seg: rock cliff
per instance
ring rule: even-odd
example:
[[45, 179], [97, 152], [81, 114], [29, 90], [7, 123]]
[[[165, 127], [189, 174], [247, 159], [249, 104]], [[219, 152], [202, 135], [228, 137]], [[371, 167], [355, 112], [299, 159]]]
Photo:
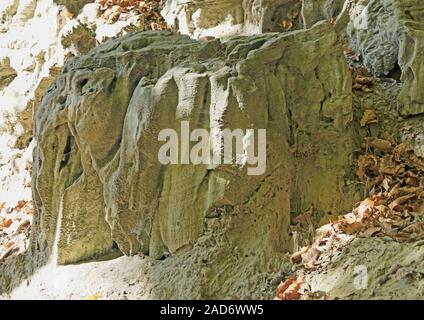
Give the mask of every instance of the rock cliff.
[[[35, 206], [38, 213], [34, 226], [33, 240], [41, 251], [52, 252], [56, 249], [59, 264], [76, 262], [107, 252], [114, 242], [127, 255], [142, 253], [156, 259], [213, 249], [223, 258], [209, 257], [204, 262], [217, 272], [225, 262], [232, 269], [243, 263], [241, 258], [229, 262], [224, 253], [236, 249], [241, 257], [247, 256], [253, 271], [266, 272], [276, 268], [275, 257], [289, 250], [288, 230], [292, 202], [306, 208], [311, 202], [324, 212], [342, 210], [333, 190], [343, 191], [345, 187], [343, 178], [350, 168], [351, 123], [352, 119], [351, 78], [340, 49], [334, 50], [339, 44], [337, 35], [329, 24], [323, 23], [308, 31], [295, 34], [273, 34], [248, 38], [234, 38], [227, 42], [214, 41], [196, 42], [187, 37], [165, 33], [137, 33], [106, 43], [83, 57], [69, 60], [53, 86], [46, 92], [35, 119], [35, 136], [38, 143], [35, 152], [33, 185]], [[160, 129], [178, 128], [182, 120], [187, 120], [192, 128], [267, 129], [267, 169], [263, 176], [248, 176], [244, 166], [161, 165], [157, 158], [160, 145], [157, 139]], [[220, 237], [220, 250], [204, 239]], [[303, 76], [311, 85], [304, 87], [304, 82], [294, 81]], [[297, 149], [293, 154], [289, 150], [294, 144]], [[329, 171], [338, 173], [327, 179]], [[295, 157], [302, 158], [302, 162], [296, 163]], [[300, 194], [304, 196], [295, 199], [294, 193]]]
[[[99, 6], [91, 1], [54, 1], [38, 1], [10, 1], [0, 8], [5, 22], [2, 26], [4, 54], [0, 57], [0, 89], [3, 135], [9, 149], [1, 170], [4, 195], [19, 186], [19, 198], [33, 199], [34, 211], [32, 230], [27, 251], [0, 265], [0, 291], [22, 290], [22, 279], [40, 279], [47, 266], [63, 266], [124, 254], [143, 279], [143, 298], [251, 298], [270, 297], [280, 279], [289, 273], [288, 254], [315, 237], [315, 228], [348, 211], [361, 197], [362, 186], [355, 175], [358, 151], [365, 136], [380, 136], [387, 131], [401, 141], [423, 136], [420, 118], [424, 101], [422, 94], [422, 8], [418, 0], [319, 0], [289, 0], [267, 1], [245, 0], [167, 0], [161, 12], [171, 31], [144, 31], [146, 23], [138, 14], [128, 13], [127, 19], [103, 20], [99, 17]], [[190, 129], [206, 129], [215, 133], [208, 148], [213, 151], [225, 129], [257, 130], [266, 129], [266, 145], [254, 147], [266, 149], [266, 171], [260, 175], [249, 175], [247, 162], [239, 161], [235, 164], [160, 164], [158, 154], [163, 143], [157, 139], [162, 129], [173, 129], [182, 136], [181, 122], [189, 123]], [[384, 120], [372, 127], [359, 123], [364, 111], [374, 108]], [[313, 217], [300, 230], [292, 228], [305, 211]], [[34, 28], [46, 22], [50, 22], [43, 44]], [[17, 41], [17, 33], [33, 29], [30, 40]], [[413, 144], [418, 155], [422, 151], [421, 143]], [[358, 74], [365, 65], [371, 74]], [[243, 152], [254, 142], [244, 141]], [[182, 148], [180, 157], [189, 156]], [[16, 98], [25, 89], [27, 94]]]

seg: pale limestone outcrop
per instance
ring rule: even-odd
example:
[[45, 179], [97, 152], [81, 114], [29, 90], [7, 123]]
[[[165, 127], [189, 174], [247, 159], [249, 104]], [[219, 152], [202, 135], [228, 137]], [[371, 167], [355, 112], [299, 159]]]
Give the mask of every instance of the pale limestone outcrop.
[[[134, 33], [104, 44], [83, 57], [71, 59], [46, 93], [36, 116], [35, 131], [38, 144], [35, 151], [33, 178], [34, 200], [37, 212], [31, 242], [45, 258], [54, 252], [60, 264], [73, 263], [109, 252], [114, 241], [123, 253], [130, 255], [141, 253], [156, 258], [172, 256], [177, 260], [156, 267], [154, 279], [162, 278], [172, 270], [172, 279], [168, 279], [160, 297], [177, 297], [185, 287], [184, 297], [216, 297], [239, 292], [237, 288], [246, 276], [278, 271], [283, 255], [291, 246], [287, 230], [291, 210], [304, 210], [312, 204], [322, 212], [344, 212], [354, 200], [354, 195], [343, 180], [350, 169], [352, 145], [351, 75], [344, 61], [337, 34], [330, 24], [320, 23], [310, 30], [291, 34], [269, 34], [246, 38], [238, 37], [223, 43], [218, 40], [197, 42], [185, 37], [166, 32]], [[247, 176], [246, 166], [218, 165], [161, 165], [157, 160], [160, 144], [157, 139], [160, 129], [171, 128], [178, 130], [181, 120], [189, 120], [191, 128], [267, 129], [267, 167], [264, 176]], [[189, 286], [187, 269], [195, 271], [196, 285]], [[243, 274], [223, 270], [237, 270], [243, 264]], [[219, 278], [210, 283], [208, 279], [219, 274]]]
[[344, 35], [345, 31], [351, 47], [359, 52], [364, 59], [364, 63], [376, 76], [386, 76], [399, 66], [402, 71], [402, 80], [405, 84], [399, 98], [399, 111], [404, 116], [410, 116], [424, 113], [424, 99], [421, 88], [421, 78], [422, 60], [419, 55], [422, 50], [422, 20], [423, 10], [420, 0], [304, 0], [300, 1], [294, 0], [266, 1], [244, 0], [218, 1], [214, 0], [168, 0], [162, 13], [169, 24], [178, 29], [181, 33], [189, 35], [194, 38], [200, 38], [205, 36], [224, 37], [236, 34], [259, 34], [264, 32], [273, 31], [281, 32], [309, 27], [322, 20], [337, 22], [336, 29]]
[[252, 35], [267, 32], [283, 32], [312, 27], [316, 23], [323, 20], [335, 22], [345, 5], [346, 0], [224, 0], [168, 0], [162, 14], [169, 25], [174, 27], [180, 32], [195, 38], [200, 38], [205, 36], [224, 37], [237, 34]]

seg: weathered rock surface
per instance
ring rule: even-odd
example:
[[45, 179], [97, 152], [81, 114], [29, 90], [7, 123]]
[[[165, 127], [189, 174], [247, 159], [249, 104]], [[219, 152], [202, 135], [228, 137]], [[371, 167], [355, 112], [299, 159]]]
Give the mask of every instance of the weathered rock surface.
[[[35, 1], [10, 1], [0, 3], [1, 24], [0, 103], [1, 141], [6, 147], [0, 155], [1, 193], [10, 195], [17, 184], [29, 196], [30, 153], [35, 145], [32, 187], [36, 212], [28, 251], [0, 266], [0, 292], [19, 286], [18, 297], [27, 289], [21, 280], [36, 273], [36, 291], [46, 275], [64, 270], [55, 266], [95, 259], [111, 252], [146, 256], [120, 258], [131, 264], [131, 272], [140, 269], [144, 298], [260, 298], [265, 284], [287, 268], [284, 263], [293, 242], [288, 232], [291, 215], [307, 211], [335, 215], [347, 213], [357, 198], [352, 168], [359, 135], [379, 134], [376, 128], [353, 129], [352, 80], [343, 55], [340, 37], [345, 37], [375, 75], [392, 79], [383, 85], [376, 80], [373, 93], [356, 96], [357, 112], [374, 107], [381, 116], [379, 129], [395, 134], [402, 128], [402, 139], [413, 138], [415, 150], [422, 150], [423, 129], [419, 115], [423, 113], [422, 78], [422, 7], [418, 0], [318, 0], [291, 0], [267, 1], [245, 0], [168, 1], [163, 13], [168, 22], [181, 32], [201, 41], [167, 32], [134, 33], [108, 42], [90, 52], [99, 43], [133, 29], [142, 29], [142, 21], [136, 19], [109, 24], [97, 18], [97, 6], [91, 1], [65, 1], [76, 17], [61, 14], [51, 0]], [[191, 129], [267, 129], [267, 170], [262, 176], [247, 176], [247, 165], [161, 165], [157, 159], [160, 146], [157, 137], [160, 129], [175, 128], [178, 132], [181, 120], [189, 121]], [[315, 288], [339, 292], [341, 297], [370, 297], [349, 291], [347, 276], [327, 287], [329, 277], [317, 275]], [[389, 243], [394, 252], [391, 263], [411, 248]], [[334, 265], [329, 274], [338, 274], [350, 260], [349, 254]], [[36, 28], [47, 21], [51, 21], [41, 41]], [[373, 249], [371, 272], [375, 272], [380, 253]], [[363, 265], [366, 258], [355, 251], [355, 263]], [[375, 240], [364, 246], [378, 248], [387, 246]], [[36, 117], [34, 131], [36, 141], [31, 143], [33, 113]], [[22, 32], [27, 32], [29, 40], [15, 41]], [[404, 122], [395, 109], [397, 99], [400, 114], [411, 118]], [[60, 74], [65, 57], [84, 56], [70, 59]], [[208, 41], [207, 35], [226, 39]], [[357, 241], [351, 250], [365, 247]]]
[[[239, 292], [237, 287], [248, 274], [276, 272], [281, 264], [282, 255], [291, 246], [287, 232], [291, 210], [305, 209], [313, 203], [318, 210], [337, 213], [348, 208], [353, 200], [352, 190], [345, 186], [344, 178], [350, 170], [352, 142], [351, 78], [339, 46], [338, 36], [329, 24], [322, 23], [307, 31], [290, 34], [270, 34], [247, 38], [239, 37], [222, 44], [219, 40], [200, 42], [169, 33], [135, 33], [104, 44], [86, 56], [70, 60], [45, 95], [36, 116], [35, 131], [38, 144], [35, 153], [33, 187], [36, 212], [31, 242], [43, 262], [54, 252], [60, 264], [76, 262], [107, 252], [114, 241], [121, 251], [129, 255], [141, 253], [157, 258], [175, 256], [170, 262], [198, 271], [198, 285], [187, 290], [197, 297], [218, 297]], [[267, 169], [263, 176], [247, 176], [246, 166], [162, 165], [156, 160], [160, 145], [157, 138], [160, 129], [179, 128], [181, 120], [189, 120], [191, 128], [267, 129]], [[187, 274], [176, 267], [165, 294], [174, 298]], [[239, 265], [244, 265], [245, 273], [239, 274]], [[168, 269], [158, 267], [157, 274]]]
[[422, 292], [423, 280], [421, 276], [424, 267], [422, 257], [424, 253], [423, 241], [412, 243], [400, 243], [390, 239], [370, 238], [356, 239], [344, 250], [333, 258], [333, 262], [327, 269], [309, 274], [307, 280], [311, 287], [312, 292], [329, 292], [332, 298], [348, 300], [369, 300], [374, 299], [397, 300], [407, 300], [422, 299]]
[[[137, 30], [144, 28], [135, 14], [128, 20], [110, 24], [102, 19], [98, 19], [97, 4], [91, 3], [82, 8], [79, 15], [70, 14], [64, 7], [58, 6], [51, 0], [27, 1], [5, 0], [0, 2], [0, 146], [0, 201], [4, 211], [14, 207], [18, 201], [28, 201], [32, 199], [31, 188], [32, 155], [34, 146], [32, 129], [33, 125], [33, 115], [38, 109], [42, 96], [63, 66], [66, 57], [82, 54], [109, 38], [124, 34], [128, 29]], [[0, 283], [8, 285], [11, 278], [17, 281], [25, 270], [36, 264], [28, 261], [38, 261], [38, 253], [36, 249], [32, 254], [10, 257], [11, 266], [5, 271], [0, 272]], [[0, 237], [4, 238], [6, 233], [2, 232]], [[43, 253], [39, 253], [44, 258]]]
[[[420, 55], [423, 40], [421, 33], [423, 27], [422, 19], [423, 11], [420, 0], [360, 0], [307, 0], [299, 1], [295, 0], [267, 1], [242, 0], [220, 1], [211, 0], [207, 1], [194, 1], [168, 0], [165, 8], [162, 13], [169, 24], [174, 26], [182, 33], [195, 38], [200, 38], [205, 36], [224, 37], [236, 34], [259, 34], [264, 32], [275, 31], [282, 32], [311, 27], [315, 23], [324, 20], [336, 22], [340, 22], [340, 31], [344, 32], [347, 23], [347, 35], [352, 47], [360, 53], [364, 60], [364, 64], [377, 76], [386, 76], [397, 71], [400, 66], [402, 73], [402, 80], [405, 84], [399, 98], [399, 111], [404, 117], [424, 113], [424, 98], [421, 91], [421, 72], [423, 60]], [[347, 15], [339, 16], [345, 7]]]
[[73, 14], [77, 15], [80, 11], [86, 4], [95, 2], [95, 0], [54, 0], [55, 3], [66, 6]]
[[317, 22], [325, 20], [334, 22], [344, 7], [345, 0], [268, 0], [264, 1], [252, 0], [181, 0], [168, 0], [162, 14], [170, 26], [174, 26], [179, 32], [198, 38], [207, 36], [222, 37], [238, 34], [250, 35], [268, 32], [283, 32], [312, 27]]
[[424, 113], [424, 95], [421, 89], [423, 85], [423, 68], [424, 60], [421, 53], [423, 48], [424, 12], [421, 0], [371, 0], [369, 1], [357, 1], [351, 11], [352, 20], [348, 27], [348, 33], [353, 47], [363, 56], [365, 65], [378, 76], [387, 75], [400, 66], [403, 85], [402, 91], [399, 96], [399, 112], [404, 116], [411, 116]]
[[282, 23], [285, 18], [293, 24], [290, 29], [301, 28], [301, 1], [297, 0], [268, 0], [264, 1], [252, 0], [231, 0], [227, 1], [215, 0], [192, 0], [188, 1], [178, 0], [168, 0], [162, 14], [169, 25], [174, 26], [182, 33], [198, 38], [206, 36], [223, 37], [238, 34], [259, 34], [264, 32], [277, 31], [284, 31]]

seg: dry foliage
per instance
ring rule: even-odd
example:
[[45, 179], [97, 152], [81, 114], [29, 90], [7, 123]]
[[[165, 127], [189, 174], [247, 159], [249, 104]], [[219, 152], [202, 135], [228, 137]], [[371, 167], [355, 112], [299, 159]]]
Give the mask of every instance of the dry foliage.
[[32, 201], [26, 202], [28, 201], [21, 200], [13, 207], [5, 207], [5, 203], [0, 203], [0, 265], [9, 257], [13, 254], [25, 251], [31, 227], [33, 212]]
[[[306, 274], [330, 263], [333, 255], [347, 245], [356, 237], [387, 237], [400, 242], [416, 241], [424, 238], [424, 160], [416, 155], [412, 149], [405, 143], [397, 145], [394, 138], [386, 134], [379, 138], [366, 138], [363, 145], [365, 152], [359, 157], [357, 175], [364, 184], [367, 198], [356, 205], [352, 212], [321, 228], [323, 231], [314, 243], [293, 254], [291, 260], [296, 269]], [[285, 281], [277, 288], [277, 300], [301, 299], [330, 299], [327, 294], [312, 293], [299, 285], [305, 280], [294, 276]], [[377, 118], [370, 112], [364, 115], [364, 124], [373, 123]], [[403, 277], [406, 270], [401, 271], [399, 277]]]
[[99, 16], [111, 24], [122, 19], [124, 21], [135, 15], [142, 15], [144, 20], [145, 30], [167, 30], [168, 28], [163, 18], [160, 14], [160, 12], [164, 5], [165, 1], [163, 0], [98, 0], [99, 6]]
[[353, 91], [360, 91], [365, 92], [367, 93], [373, 91], [369, 88], [371, 88], [373, 84], [373, 79], [371, 74], [367, 68], [363, 67], [358, 67], [360, 68], [353, 68], [351, 69], [352, 77], [352, 87]]
[[300, 291], [301, 286], [304, 282], [304, 278], [297, 278], [293, 276], [281, 283], [277, 289], [277, 295], [276, 299], [279, 300], [297, 300], [299, 299], [301, 295], [299, 291]]
[[353, 223], [360, 223], [364, 226], [358, 231], [360, 236], [386, 236], [398, 241], [413, 241], [424, 238], [424, 160], [418, 157], [405, 143], [395, 146], [392, 139], [368, 138], [364, 145], [370, 152], [361, 156], [358, 161], [358, 175], [364, 182], [369, 197], [363, 201], [349, 214], [339, 222], [341, 229]]
[[360, 122], [360, 126], [363, 127], [364, 127], [371, 124], [378, 124], [378, 117], [375, 110], [365, 110], [364, 114]]

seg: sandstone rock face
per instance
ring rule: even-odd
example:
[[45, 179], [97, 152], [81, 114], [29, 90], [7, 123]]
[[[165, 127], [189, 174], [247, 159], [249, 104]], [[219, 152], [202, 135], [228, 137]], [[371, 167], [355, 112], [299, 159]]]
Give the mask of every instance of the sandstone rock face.
[[421, 89], [423, 85], [422, 78], [423, 60], [421, 55], [423, 44], [422, 30], [424, 26], [423, 19], [424, 13], [421, 0], [371, 0], [369, 1], [357, 1], [351, 11], [352, 20], [348, 27], [348, 34], [352, 43], [352, 47], [358, 50], [364, 58], [364, 64], [378, 76], [387, 75], [397, 66], [401, 68], [403, 87], [399, 99], [399, 111], [404, 116], [410, 116], [424, 113], [424, 97]]
[[[0, 192], [2, 200], [11, 205], [20, 199], [31, 200], [31, 192], [30, 188], [32, 151], [33, 144], [31, 144], [32, 118], [36, 101], [42, 93], [37, 88], [42, 88], [51, 83], [46, 83], [47, 78], [52, 80], [50, 70], [63, 62], [61, 51], [57, 45], [55, 24], [56, 20], [55, 8], [46, 6], [49, 1], [21, 1], [1, 1], [0, 8], [0, 33], [0, 114], [1, 132], [0, 139], [2, 147], [0, 153]], [[42, 24], [44, 33], [39, 33]], [[42, 36], [44, 41], [39, 41]]]
[[[32, 200], [31, 180], [33, 147], [33, 117], [38, 108], [44, 93], [62, 68], [67, 57], [83, 54], [105, 40], [125, 33], [127, 29], [138, 30], [142, 27], [142, 20], [134, 16], [127, 20], [111, 24], [102, 19], [98, 19], [97, 4], [90, 3], [83, 7], [78, 15], [69, 13], [63, 6], [57, 6], [53, 0], [5, 0], [0, 2], [0, 179], [0, 202], [4, 204], [4, 209], [15, 206], [18, 201], [28, 201]], [[11, 279], [19, 282], [19, 275], [24, 274], [33, 267], [46, 262], [46, 253], [35, 247], [26, 254], [11, 258], [11, 266], [5, 267], [1, 266], [0, 291], [9, 286]], [[107, 239], [101, 238], [99, 242], [107, 242]], [[105, 223], [103, 216], [101, 222]]]
[[[237, 269], [241, 263], [247, 274], [276, 271], [281, 263], [281, 255], [291, 247], [287, 230], [291, 211], [294, 207], [306, 209], [313, 203], [318, 210], [337, 213], [349, 200], [344, 178], [350, 168], [352, 143], [351, 77], [339, 47], [338, 37], [330, 24], [322, 23], [308, 31], [291, 34], [270, 34], [247, 38], [239, 37], [222, 44], [219, 40], [197, 42], [186, 37], [164, 32], [133, 33], [118, 40], [108, 42], [82, 57], [71, 59], [46, 93], [36, 116], [35, 129], [37, 144], [35, 153], [33, 181], [34, 199], [37, 210], [32, 241], [43, 253], [57, 252], [59, 264], [73, 263], [107, 252], [114, 241], [121, 251], [128, 255], [142, 253], [158, 259], [171, 255], [191, 270], [198, 270], [199, 284], [188, 291], [201, 297], [219, 297], [225, 292], [237, 292], [236, 284], [246, 275], [221, 271], [225, 269]], [[257, 176], [247, 175], [247, 167], [242, 165], [161, 165], [158, 161], [158, 135], [161, 129], [172, 128], [178, 131], [182, 120], [188, 121], [191, 128], [224, 129], [267, 129], [267, 165], [265, 174]], [[167, 295], [173, 296], [187, 274], [173, 270]], [[211, 284], [207, 281], [215, 274], [220, 276]], [[167, 270], [165, 266], [158, 267], [158, 272]]]
[[[8, 267], [0, 266], [0, 288], [16, 287], [16, 274], [30, 275], [51, 259], [62, 265], [86, 261], [106, 254], [117, 247], [123, 254], [148, 256], [140, 265], [152, 289], [147, 298], [205, 298], [260, 297], [260, 285], [282, 269], [281, 265], [293, 242], [288, 232], [291, 214], [308, 211], [336, 215], [348, 212], [357, 198], [351, 176], [357, 137], [352, 120], [352, 78], [342, 53], [342, 38], [347, 39], [373, 73], [380, 77], [392, 77], [399, 65], [402, 83], [394, 81], [393, 88], [401, 88], [397, 106], [401, 115], [410, 117], [424, 112], [421, 85], [422, 10], [418, 0], [302, 0], [261, 1], [251, 0], [169, 0], [163, 13], [168, 22], [187, 36], [164, 32], [133, 33], [107, 42], [93, 50], [102, 41], [142, 27], [140, 20], [122, 21], [109, 25], [97, 18], [96, 3], [60, 1], [73, 4], [75, 17], [63, 16], [53, 0], [33, 1], [10, 1], [0, 3], [0, 16], [6, 23], [0, 25], [0, 91], [1, 141], [6, 147], [0, 155], [0, 193], [9, 195], [17, 184], [29, 199], [30, 155], [34, 146], [32, 187], [35, 209], [34, 223], [28, 253], [17, 257]], [[247, 174], [248, 165], [242, 161], [237, 165], [161, 165], [157, 155], [163, 143], [157, 140], [161, 129], [175, 129], [181, 137], [181, 121], [188, 121], [191, 130], [202, 128], [217, 133], [212, 140], [212, 147], [224, 129], [267, 129], [267, 166], [264, 174], [255, 177]], [[413, 137], [422, 155], [422, 126], [418, 117], [412, 117], [410, 129], [405, 128], [402, 138]], [[374, 109], [376, 98], [370, 95], [357, 97], [359, 105]], [[44, 21], [51, 21], [42, 40], [35, 30]], [[27, 32], [31, 40], [15, 41], [21, 32]], [[392, 108], [392, 95], [383, 104]], [[223, 39], [208, 40], [207, 35]], [[29, 42], [32, 51], [25, 50]], [[35, 113], [34, 133], [32, 118]]]
[[71, 54], [75, 56], [88, 53], [91, 49], [95, 48], [97, 44], [96, 35], [95, 31], [91, 29], [80, 21], [77, 20], [67, 24], [62, 31], [61, 43], [64, 48], [69, 50]]

